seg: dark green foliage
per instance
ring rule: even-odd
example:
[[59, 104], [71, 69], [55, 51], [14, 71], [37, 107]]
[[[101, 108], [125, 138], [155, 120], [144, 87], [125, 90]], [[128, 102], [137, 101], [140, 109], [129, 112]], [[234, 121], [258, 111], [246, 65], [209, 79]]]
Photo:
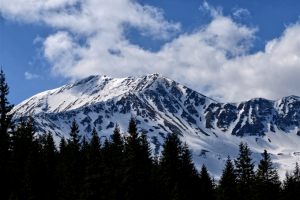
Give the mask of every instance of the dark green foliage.
[[14, 128], [13, 129], [14, 123], [14, 121], [12, 121], [12, 115], [8, 115], [8, 114], [12, 109], [14, 105], [10, 105], [10, 104], [7, 99], [7, 95], [9, 94], [9, 88], [7, 84], [5, 79], [5, 75], [2, 70], [2, 66], [1, 68], [0, 79], [0, 178], [0, 185], [3, 187], [0, 187], [0, 191], [1, 195], [3, 198], [8, 199], [11, 192], [10, 190], [11, 186], [11, 180], [8, 173], [10, 169], [8, 160], [10, 159], [9, 144], [10, 146], [9, 138], [9, 134]]
[[103, 147], [101, 150], [102, 161], [101, 162], [102, 171], [101, 178], [103, 182], [103, 185], [100, 189], [102, 197], [102, 199], [115, 199], [117, 194], [116, 195], [116, 191], [114, 177], [115, 170], [112, 168], [113, 160], [115, 158], [111, 157], [111, 144], [106, 138], [104, 142]]
[[173, 133], [167, 136], [163, 147], [161, 158], [160, 158], [158, 167], [159, 169], [158, 174], [160, 186], [160, 196], [164, 199], [190, 199], [194, 197], [199, 195], [199, 189], [201, 190], [202, 187], [200, 178], [198, 173], [192, 161], [192, 156], [185, 142], [183, 146], [177, 134]]
[[274, 200], [279, 199], [281, 190], [281, 182], [280, 182], [277, 170], [273, 166], [270, 156], [267, 152], [268, 151], [264, 150], [263, 157], [258, 166], [255, 179], [255, 186], [254, 191], [253, 189], [255, 199], [260, 200]]
[[124, 199], [133, 199], [139, 196], [145, 199], [149, 198], [150, 188], [149, 189], [150, 183], [150, 175], [152, 164], [152, 159], [149, 153], [150, 150], [149, 145], [144, 135], [140, 136], [137, 132], [137, 128], [133, 117], [131, 117], [128, 129], [129, 135], [126, 139], [124, 150], [124, 161], [125, 165], [124, 174], [123, 185], [125, 193]]
[[254, 163], [252, 162], [252, 158], [250, 158], [250, 157], [252, 153], [249, 148], [247, 144], [248, 143], [244, 144], [243, 143], [242, 141], [239, 146], [239, 156], [235, 161], [236, 172], [237, 178], [237, 194], [239, 197], [239, 199], [243, 199], [247, 200], [252, 198], [253, 194], [252, 192], [253, 190], [253, 186], [255, 177], [254, 168]]
[[213, 198], [213, 183], [211, 178], [209, 174], [205, 165], [203, 165], [200, 172], [201, 186], [201, 194], [203, 195], [202, 199], [205, 200], [212, 200]]
[[[110, 144], [110, 155], [112, 159], [111, 158], [110, 169], [113, 171], [110, 173], [114, 174], [110, 177], [112, 180], [112, 182], [117, 183], [122, 183], [124, 176], [124, 167], [125, 169], [124, 160], [124, 152], [123, 154], [124, 147], [124, 143], [120, 133], [119, 125], [116, 122], [116, 124], [113, 135], [112, 136], [112, 140]], [[121, 184], [114, 184], [112, 188], [115, 192], [112, 192], [114, 196], [114, 199], [123, 199], [124, 191], [121, 186]]]
[[48, 132], [48, 134], [45, 134], [44, 137], [45, 138], [43, 142], [43, 156], [42, 158], [44, 166], [43, 175], [43, 179], [46, 181], [43, 181], [43, 185], [44, 189], [43, 190], [44, 195], [43, 199], [49, 199], [47, 200], [57, 199], [58, 185], [57, 177], [56, 172], [56, 168], [58, 160], [58, 154], [53, 137], [51, 132]]
[[71, 137], [67, 140], [66, 153], [66, 161], [67, 170], [68, 170], [65, 176], [66, 182], [68, 186], [68, 192], [66, 198], [69, 199], [78, 199], [80, 195], [81, 183], [82, 176], [83, 172], [84, 169], [82, 169], [81, 164], [81, 157], [80, 153], [81, 145], [81, 135], [79, 135], [79, 127], [77, 123], [74, 119], [70, 128], [71, 129], [70, 134]]
[[219, 200], [233, 200], [238, 199], [236, 193], [237, 188], [236, 184], [237, 178], [235, 172], [234, 166], [231, 159], [230, 158], [229, 154], [226, 161], [225, 167], [222, 174], [221, 179], [220, 178], [218, 189], [217, 187], [216, 198]]
[[201, 183], [199, 178], [199, 174], [195, 167], [195, 166], [192, 160], [192, 156], [188, 147], [187, 143], [184, 143], [184, 144], [182, 148], [181, 158], [180, 156], [181, 163], [179, 167], [180, 175], [179, 173], [180, 178], [180, 182], [182, 191], [182, 199], [191, 199], [196, 196], [197, 196], [199, 188], [196, 186]]
[[113, 145], [116, 149], [118, 151], [121, 153], [122, 152], [124, 147], [124, 143], [121, 136], [120, 131], [120, 129], [118, 123], [116, 123], [116, 124], [113, 135], [112, 136], [112, 141]]
[[179, 169], [180, 165], [180, 157], [182, 150], [182, 143], [178, 137], [174, 132], [166, 137], [165, 143], [163, 145], [163, 149], [161, 153], [160, 166], [160, 170], [159, 174], [160, 178], [159, 182], [161, 183], [161, 193], [162, 199], [173, 199], [174, 195], [178, 198], [179, 193], [179, 192], [176, 191], [180, 189], [179, 185], [181, 181], [177, 178], [180, 173]]
[[84, 189], [81, 195], [83, 200], [84, 199], [101, 199], [101, 194], [100, 189], [103, 185], [103, 182], [101, 177], [102, 173], [102, 169], [101, 156], [100, 150], [101, 146], [100, 139], [97, 132], [95, 128], [94, 128], [92, 132], [92, 136], [87, 152], [87, 165], [85, 174], [85, 178]]
[[59, 149], [60, 151], [58, 157], [57, 171], [58, 185], [58, 199], [62, 199], [60, 200], [66, 199], [70, 199], [67, 176], [68, 172], [68, 164], [69, 160], [68, 156], [67, 145], [66, 141], [64, 137], [62, 137], [59, 144]]
[[283, 182], [283, 192], [282, 199], [287, 200], [300, 200], [300, 190], [299, 173], [300, 171], [298, 163], [296, 163], [296, 166], [294, 171], [293, 174], [288, 174], [290, 173], [286, 172], [286, 176], [284, 181]]

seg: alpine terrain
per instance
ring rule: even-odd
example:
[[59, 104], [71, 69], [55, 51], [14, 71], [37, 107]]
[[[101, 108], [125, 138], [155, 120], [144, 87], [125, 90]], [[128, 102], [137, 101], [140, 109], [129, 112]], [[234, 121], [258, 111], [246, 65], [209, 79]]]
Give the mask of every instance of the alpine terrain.
[[155, 153], [160, 153], [164, 139], [171, 132], [178, 134], [183, 142], [187, 142], [192, 152], [194, 162], [199, 170], [204, 163], [210, 172], [218, 178], [221, 174], [228, 154], [234, 159], [238, 156], [238, 146], [241, 141], [246, 142], [251, 149], [253, 159], [257, 165], [265, 148], [270, 153], [272, 160], [278, 168], [281, 179], [283, 179], [286, 170], [290, 171], [294, 170], [295, 162], [300, 162], [300, 97], [290, 96], [275, 100], [269, 100], [261, 98], [254, 98], [240, 103], [220, 103], [178, 83], [160, 74], [156, 74], [123, 78], [113, 78], [106, 76], [90, 76], [74, 83], [65, 85], [59, 88], [40, 93], [24, 101], [15, 107], [11, 113], [15, 113], [14, 118], [30, 116], [34, 118], [38, 134], [51, 131], [57, 144], [62, 136], [69, 139], [70, 126], [74, 117], [79, 124], [81, 133], [89, 137], [94, 126], [101, 136], [109, 139], [117, 122], [120, 126], [121, 132], [126, 135], [129, 120], [133, 115], [139, 128], [139, 132], [145, 131]]

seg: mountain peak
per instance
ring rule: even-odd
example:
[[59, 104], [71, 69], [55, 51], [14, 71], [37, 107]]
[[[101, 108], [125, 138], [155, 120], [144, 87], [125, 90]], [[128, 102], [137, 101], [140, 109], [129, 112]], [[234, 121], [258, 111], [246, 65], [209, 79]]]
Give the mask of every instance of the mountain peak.
[[[116, 122], [120, 125], [121, 133], [126, 132], [130, 117], [134, 115], [140, 133], [142, 129], [147, 133], [147, 137], [157, 153], [161, 152], [161, 147], [167, 135], [173, 132], [178, 135], [190, 145], [193, 151], [193, 157], [200, 166], [209, 159], [214, 166], [221, 166], [226, 158], [229, 152], [238, 152], [238, 144], [242, 140], [248, 143], [259, 155], [265, 148], [269, 148], [275, 156], [284, 148], [296, 150], [300, 148], [299, 144], [300, 136], [300, 98], [292, 95], [273, 102], [262, 98], [254, 98], [247, 101], [236, 103], [220, 103], [209, 98], [158, 73], [140, 76], [132, 76], [124, 78], [112, 78], [105, 75], [93, 75], [79, 80], [74, 83], [65, 85], [59, 88], [47, 91], [31, 97], [15, 107], [11, 112], [16, 112], [15, 117], [32, 115], [34, 118], [38, 132], [52, 131], [57, 144], [62, 136], [69, 137], [70, 127], [73, 119], [77, 120], [82, 134], [89, 135], [94, 127], [103, 136], [109, 138], [113, 132], [113, 128]], [[290, 155], [294, 154], [291, 150]]]

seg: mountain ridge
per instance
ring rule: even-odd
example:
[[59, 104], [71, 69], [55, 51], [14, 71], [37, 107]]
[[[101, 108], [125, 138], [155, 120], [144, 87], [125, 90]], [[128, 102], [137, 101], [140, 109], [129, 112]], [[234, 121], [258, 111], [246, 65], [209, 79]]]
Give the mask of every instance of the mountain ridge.
[[[174, 81], [158, 73], [148, 75], [122, 78], [112, 78], [104, 75], [91, 76], [49, 91], [42, 92], [24, 101], [12, 110], [15, 114], [15, 118], [31, 115], [35, 120], [38, 132], [51, 131], [57, 144], [62, 136], [69, 138], [69, 125], [74, 117], [77, 121], [83, 134], [88, 135], [95, 126], [101, 136], [109, 138], [116, 123], [120, 124], [121, 132], [125, 134], [130, 116], [135, 117], [140, 133], [142, 129], [146, 132], [152, 148], [158, 154], [161, 150], [165, 135], [174, 132], [181, 136], [181, 140], [186, 141], [193, 152], [193, 159], [199, 169], [202, 164], [212, 167], [211, 171], [218, 176], [228, 153], [233, 157], [237, 155], [239, 141], [246, 141], [255, 153], [254, 157], [257, 161], [264, 148], [271, 152], [280, 169], [286, 170], [300, 157], [293, 153], [300, 151], [300, 131], [299, 127], [300, 115], [300, 97], [293, 95], [276, 100], [269, 100], [262, 98], [253, 98], [247, 101], [231, 103], [220, 103]], [[283, 160], [288, 161], [286, 168]], [[288, 148], [288, 155], [284, 156], [283, 151], [285, 155]]]

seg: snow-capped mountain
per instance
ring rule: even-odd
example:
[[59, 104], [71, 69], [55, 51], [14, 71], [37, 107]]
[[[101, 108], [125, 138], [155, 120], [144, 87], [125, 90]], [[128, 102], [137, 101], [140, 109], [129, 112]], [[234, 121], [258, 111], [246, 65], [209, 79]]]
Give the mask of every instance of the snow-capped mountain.
[[95, 126], [101, 136], [108, 137], [113, 134], [113, 128], [117, 122], [120, 126], [122, 134], [127, 131], [128, 123], [131, 116], [135, 118], [140, 131], [144, 128], [153, 149], [159, 153], [162, 149], [162, 145], [167, 134], [174, 132], [178, 134], [183, 142], [187, 142], [193, 153], [193, 159], [199, 169], [204, 163], [210, 172], [219, 177], [222, 171], [227, 154], [234, 158], [238, 155], [238, 144], [242, 141], [247, 142], [253, 152], [252, 156], [257, 163], [261, 158], [261, 154], [265, 148], [272, 156], [273, 162], [277, 164], [281, 177], [284, 178], [285, 170], [293, 171], [295, 162], [300, 160], [300, 97], [294, 96], [284, 97], [275, 101], [268, 100], [261, 98], [255, 98], [239, 103], [221, 103], [211, 99], [160, 74], [155, 73], [150, 75], [122, 78], [113, 78], [105, 76], [90, 76], [71, 84], [66, 85], [56, 89], [40, 93], [22, 102], [13, 109], [15, 118], [32, 115], [35, 120], [38, 132], [51, 131], [57, 143], [63, 135], [68, 139], [71, 123], [74, 117], [79, 125], [82, 133], [88, 136]]

